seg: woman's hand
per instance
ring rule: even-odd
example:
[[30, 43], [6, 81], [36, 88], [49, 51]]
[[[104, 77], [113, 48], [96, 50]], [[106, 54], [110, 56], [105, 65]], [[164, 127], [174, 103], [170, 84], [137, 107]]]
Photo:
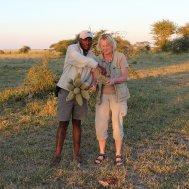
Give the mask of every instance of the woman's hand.
[[115, 83], [115, 78], [109, 78], [106, 83], [106, 85], [114, 85]]
[[122, 68], [121, 71], [121, 76], [120, 77], [112, 78], [108, 78], [108, 81], [105, 83], [108, 85], [110, 85], [122, 83], [126, 81], [127, 81], [128, 70], [126, 66], [125, 68]]

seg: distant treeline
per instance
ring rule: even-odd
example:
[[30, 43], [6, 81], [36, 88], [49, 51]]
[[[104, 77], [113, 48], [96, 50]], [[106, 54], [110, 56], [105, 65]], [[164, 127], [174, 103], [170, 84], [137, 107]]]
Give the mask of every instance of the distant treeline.
[[[149, 44], [151, 43], [147, 41], [139, 42], [132, 44], [127, 40], [122, 38], [119, 32], [113, 33], [111, 33], [114, 37], [118, 44], [118, 50], [125, 53], [129, 54], [134, 52], [135, 51], [151, 51], [151, 50], [155, 52], [159, 51], [174, 52], [172, 53], [188, 52], [189, 50], [189, 23], [183, 26], [178, 27], [175, 23], [168, 20], [162, 20], [152, 24], [151, 34], [153, 35], [154, 43], [155, 44]], [[65, 54], [67, 49], [68, 45], [75, 43], [77, 43], [79, 35], [80, 34], [76, 35], [74, 39], [66, 40], [62, 40], [58, 42], [51, 45], [50, 47], [63, 54]], [[94, 34], [93, 46], [93, 50], [95, 54], [99, 54], [96, 48], [98, 38], [101, 34], [106, 33], [106, 30], [101, 30], [97, 32], [92, 33]], [[173, 39], [171, 39], [171, 38], [173, 35], [177, 36]]]
[[[175, 53], [188, 52], [189, 50], [189, 22], [187, 23], [183, 26], [178, 26], [174, 22], [167, 20], [163, 20], [153, 23], [151, 27], [151, 33], [153, 37], [154, 41], [154, 44], [149, 43], [151, 42], [146, 41], [138, 42], [134, 44], [131, 44], [128, 40], [124, 39], [121, 36], [119, 32], [113, 32], [111, 33], [116, 41], [118, 45], [118, 50], [122, 52], [128, 56], [132, 56], [133, 53], [140, 51], [146, 51], [146, 52], [150, 51], [157, 52], [161, 51], [166, 52], [171, 52]], [[70, 44], [73, 44], [78, 42], [79, 34], [77, 34], [74, 39], [64, 40], [62, 40], [58, 42], [51, 45], [50, 44], [50, 49], [54, 50], [57, 52], [62, 53], [60, 54], [65, 55], [67, 48]], [[93, 47], [92, 49], [94, 53], [98, 55], [99, 53], [96, 46], [97, 46], [98, 39], [100, 35], [107, 32], [106, 30], [101, 30], [97, 32], [93, 32], [94, 37], [93, 42]], [[27, 53], [32, 49], [28, 46], [22, 46], [18, 51], [18, 53]], [[2, 50], [0, 50], [0, 55], [6, 53]], [[177, 36], [173, 39], [172, 40], [172, 35]]]

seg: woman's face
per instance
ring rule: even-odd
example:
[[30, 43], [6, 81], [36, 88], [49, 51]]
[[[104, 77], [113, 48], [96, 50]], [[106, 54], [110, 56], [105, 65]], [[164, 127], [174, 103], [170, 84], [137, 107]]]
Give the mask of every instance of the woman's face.
[[100, 44], [101, 49], [103, 54], [106, 55], [112, 54], [113, 49], [111, 44], [106, 40], [101, 39]]

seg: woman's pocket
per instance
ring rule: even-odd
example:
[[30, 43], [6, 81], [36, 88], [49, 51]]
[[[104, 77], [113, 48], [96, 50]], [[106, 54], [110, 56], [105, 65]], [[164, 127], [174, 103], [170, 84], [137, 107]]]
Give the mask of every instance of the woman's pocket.
[[123, 101], [125, 102], [121, 102], [121, 106], [120, 113], [122, 117], [123, 115], [123, 117], [127, 115], [128, 108], [127, 103], [128, 102]]

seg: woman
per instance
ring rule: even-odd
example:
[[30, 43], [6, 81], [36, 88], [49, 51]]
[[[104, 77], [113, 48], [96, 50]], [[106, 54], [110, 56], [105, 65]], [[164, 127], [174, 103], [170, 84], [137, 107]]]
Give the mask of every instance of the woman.
[[124, 135], [123, 130], [123, 118], [127, 113], [127, 99], [130, 97], [126, 82], [128, 75], [128, 64], [125, 55], [115, 50], [117, 46], [115, 41], [110, 34], [104, 34], [99, 37], [97, 48], [102, 52], [99, 58], [99, 64], [105, 68], [107, 72], [107, 81], [105, 85], [99, 84], [97, 86], [97, 98], [96, 109], [95, 124], [97, 139], [99, 144], [100, 152], [98, 156], [95, 161], [96, 164], [101, 164], [106, 157], [105, 152], [106, 141], [108, 136], [107, 129], [108, 131], [108, 125], [110, 117], [110, 112], [111, 114], [113, 133], [113, 137], [115, 141], [116, 154], [115, 159], [115, 163], [118, 167], [123, 164], [122, 156], [121, 154], [122, 140]]

